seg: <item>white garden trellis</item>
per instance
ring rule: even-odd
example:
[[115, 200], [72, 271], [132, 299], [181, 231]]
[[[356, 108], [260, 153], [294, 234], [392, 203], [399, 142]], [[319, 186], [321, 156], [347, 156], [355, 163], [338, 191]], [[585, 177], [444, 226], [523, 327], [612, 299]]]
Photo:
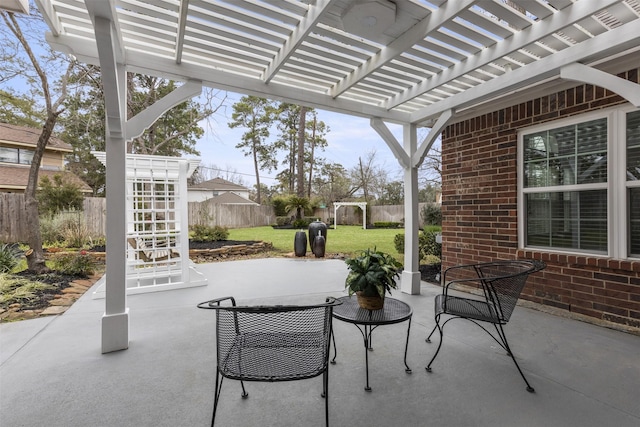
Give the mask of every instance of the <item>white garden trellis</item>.
[[[174, 157], [128, 154], [126, 158], [126, 274], [127, 294], [142, 293], [206, 285], [207, 281], [194, 267], [189, 258], [189, 247], [187, 201], [187, 179], [195, 170], [200, 163], [200, 159], [185, 159]], [[105, 152], [92, 153], [104, 164], [106, 164]], [[104, 297], [104, 286], [99, 286], [93, 297]]]

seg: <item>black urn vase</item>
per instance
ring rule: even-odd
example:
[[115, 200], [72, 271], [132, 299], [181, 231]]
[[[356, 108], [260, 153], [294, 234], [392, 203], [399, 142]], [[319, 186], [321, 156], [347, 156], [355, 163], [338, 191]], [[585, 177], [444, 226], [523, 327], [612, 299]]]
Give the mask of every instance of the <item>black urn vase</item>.
[[319, 220], [310, 223], [308, 227], [309, 241], [309, 245], [311, 250], [315, 255], [314, 248], [314, 241], [316, 237], [320, 234], [324, 237], [325, 245], [327, 238], [327, 225], [323, 222]]

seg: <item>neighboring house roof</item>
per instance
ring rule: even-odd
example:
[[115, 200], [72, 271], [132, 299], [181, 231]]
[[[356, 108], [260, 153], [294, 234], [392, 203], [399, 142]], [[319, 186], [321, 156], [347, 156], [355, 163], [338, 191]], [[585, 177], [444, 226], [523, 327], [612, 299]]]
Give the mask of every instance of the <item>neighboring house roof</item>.
[[[23, 145], [36, 146], [42, 129], [13, 125], [5, 123], [0, 123], [0, 142], [9, 143], [15, 145]], [[56, 151], [73, 152], [72, 146], [64, 142], [57, 137], [51, 136], [45, 149]]]
[[[0, 165], [0, 189], [7, 189], [24, 190], [28, 182], [28, 178], [30, 167], [20, 166]], [[62, 174], [66, 179], [66, 180], [78, 186], [83, 193], [90, 193], [94, 190], [74, 174], [67, 171], [40, 169], [39, 174], [39, 180], [46, 176], [52, 181], [55, 174]]]
[[229, 191], [248, 191], [249, 189], [241, 185], [239, 185], [218, 177], [189, 187], [189, 189], [200, 190], [206, 190]]
[[208, 200], [207, 202], [219, 204], [243, 204], [258, 205], [258, 204], [250, 200], [231, 192], [227, 192], [219, 195]]

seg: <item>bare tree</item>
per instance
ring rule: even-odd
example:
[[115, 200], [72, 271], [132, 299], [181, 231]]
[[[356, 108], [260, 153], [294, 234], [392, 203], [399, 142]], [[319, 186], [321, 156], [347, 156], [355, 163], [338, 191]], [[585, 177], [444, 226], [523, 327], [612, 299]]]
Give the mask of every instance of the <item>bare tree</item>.
[[[20, 75], [24, 76], [32, 70], [35, 74], [26, 79], [31, 82], [33, 90], [41, 95], [45, 105], [46, 114], [43, 126], [37, 142], [28, 177], [28, 181], [25, 193], [26, 220], [28, 231], [28, 243], [30, 247], [26, 254], [29, 270], [39, 274], [49, 271], [45, 263], [43, 252], [38, 211], [38, 203], [36, 195], [40, 165], [47, 145], [51, 137], [58, 118], [63, 111], [63, 103], [67, 95], [67, 85], [68, 79], [74, 67], [74, 62], [67, 59], [66, 71], [62, 76], [58, 86], [54, 87], [50, 84], [47, 71], [45, 67], [53, 62], [59, 65], [64, 59], [59, 56], [55, 56], [49, 49], [49, 56], [45, 59], [37, 57], [29, 42], [26, 38], [19, 22], [13, 13], [2, 11], [0, 14], [10, 32], [18, 42], [28, 59], [24, 61], [17, 51], [9, 64], [4, 62], [2, 75], [7, 77]], [[3, 58], [12, 57], [2, 53]]]
[[379, 194], [381, 189], [387, 182], [387, 174], [383, 167], [376, 164], [376, 152], [375, 150], [368, 153], [364, 158], [360, 157], [357, 165], [350, 170], [350, 174], [352, 182], [352, 186], [351, 195], [361, 191], [366, 202], [372, 201]]

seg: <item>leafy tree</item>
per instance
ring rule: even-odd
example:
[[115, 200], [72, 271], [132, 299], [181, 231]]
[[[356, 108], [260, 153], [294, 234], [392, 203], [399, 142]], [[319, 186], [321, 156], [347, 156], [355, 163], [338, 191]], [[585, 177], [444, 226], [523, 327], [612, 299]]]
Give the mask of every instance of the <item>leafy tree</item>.
[[404, 184], [400, 181], [393, 181], [388, 183], [387, 183], [382, 186], [382, 192], [378, 200], [378, 204], [385, 205], [399, 205], [404, 203]]
[[83, 204], [84, 196], [77, 185], [64, 178], [62, 174], [55, 174], [53, 177], [53, 183], [46, 175], [40, 179], [40, 188], [37, 195], [40, 213], [46, 214], [51, 217], [62, 211], [69, 210], [83, 210]]
[[[53, 132], [59, 117], [63, 111], [63, 104], [67, 94], [68, 79], [76, 63], [53, 53], [48, 46], [43, 48], [46, 54], [38, 56], [23, 31], [21, 21], [27, 26], [26, 34], [42, 34], [42, 31], [35, 30], [32, 25], [42, 24], [42, 20], [34, 9], [34, 16], [17, 18], [12, 12], [0, 11], [0, 15], [6, 25], [2, 28], [3, 42], [0, 46], [0, 58], [11, 58], [0, 65], [1, 80], [5, 82], [17, 77], [24, 78], [32, 89], [32, 95], [41, 97], [44, 106], [42, 115], [41, 132], [36, 145], [25, 192], [25, 205], [27, 221], [29, 250], [27, 256], [28, 269], [38, 274], [48, 272], [43, 253], [38, 214], [38, 202], [36, 194], [40, 164], [46, 147]], [[60, 75], [60, 69], [64, 70], [58, 85], [52, 87], [48, 75]]]
[[[105, 139], [104, 96], [99, 66], [83, 66], [83, 73], [73, 74], [72, 79], [78, 84], [78, 88], [66, 101], [67, 111], [63, 118], [66, 130], [60, 137], [74, 147], [74, 153], [69, 158], [69, 169], [85, 180], [92, 188], [95, 195], [103, 195], [105, 191], [105, 175], [104, 166], [92, 155], [90, 151], [105, 151]], [[169, 110], [140, 135], [127, 143], [127, 152], [131, 153], [176, 156], [184, 154], [200, 154], [195, 148], [196, 141], [205, 133], [199, 124], [221, 107], [226, 96], [210, 89], [205, 91], [201, 102], [194, 100], [185, 101]], [[128, 73], [127, 78], [127, 117], [131, 118], [171, 92], [176, 89], [176, 82], [160, 78]]]
[[278, 162], [275, 156], [277, 149], [277, 145], [268, 143], [267, 140], [270, 134], [270, 128], [273, 122], [274, 110], [273, 103], [266, 99], [253, 96], [243, 96], [238, 103], [233, 104], [232, 122], [227, 125], [231, 128], [241, 127], [247, 129], [242, 137], [242, 141], [235, 146], [242, 149], [246, 157], [251, 156], [253, 160], [257, 191], [256, 198], [257, 203], [261, 204], [261, 194], [260, 171], [263, 170], [271, 171], [277, 167]]
[[[288, 193], [296, 193], [300, 186], [304, 186], [303, 196], [305, 192], [307, 196], [311, 198], [313, 178], [313, 174], [317, 172], [324, 162], [324, 158], [318, 157], [317, 152], [325, 149], [327, 145], [326, 135], [329, 131], [329, 127], [323, 122], [317, 120], [317, 112], [313, 109], [305, 108], [304, 120], [305, 134], [302, 140], [300, 129], [302, 114], [302, 107], [297, 105], [280, 103], [276, 112], [276, 123], [279, 135], [275, 143], [278, 149], [287, 151], [283, 161], [289, 167], [279, 172], [277, 177], [281, 190]], [[307, 115], [314, 120], [306, 120]]]
[[328, 163], [321, 166], [313, 181], [314, 190], [318, 197], [327, 203], [338, 201], [342, 201], [348, 198], [352, 195], [350, 178], [348, 173], [342, 165], [335, 163]]
[[6, 123], [33, 128], [38, 128], [45, 120], [42, 109], [38, 106], [34, 99], [24, 95], [15, 94], [11, 91], [0, 90], [0, 123]]

